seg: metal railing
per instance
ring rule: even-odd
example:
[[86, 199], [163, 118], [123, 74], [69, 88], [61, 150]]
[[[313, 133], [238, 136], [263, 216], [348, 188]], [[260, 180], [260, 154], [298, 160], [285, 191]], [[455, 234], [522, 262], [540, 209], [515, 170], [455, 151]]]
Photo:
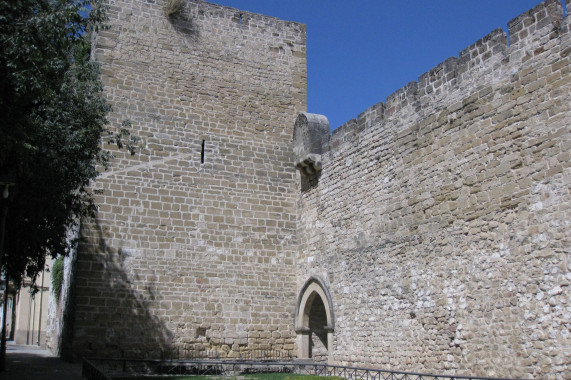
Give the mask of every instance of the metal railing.
[[111, 379], [115, 376], [138, 375], [206, 375], [229, 376], [256, 373], [291, 373], [329, 377], [333, 376], [353, 380], [490, 380], [516, 380], [514, 379], [473, 376], [439, 375], [365, 368], [291, 361], [280, 362], [276, 361], [266, 361], [226, 359], [212, 360], [207, 359], [201, 360], [156, 360], [134, 359], [112, 359], [94, 358], [84, 360], [83, 376], [89, 380], [104, 380]]
[[478, 376], [460, 375], [438, 375], [421, 373], [398, 371], [364, 368], [322, 364], [307, 364], [297, 369], [296, 373], [314, 375], [326, 377], [334, 376], [349, 379], [376, 380], [517, 380], [506, 378], [495, 378]]
[[104, 369], [87, 359], [82, 359], [82, 378], [92, 380], [111, 380], [111, 378], [106, 375]]

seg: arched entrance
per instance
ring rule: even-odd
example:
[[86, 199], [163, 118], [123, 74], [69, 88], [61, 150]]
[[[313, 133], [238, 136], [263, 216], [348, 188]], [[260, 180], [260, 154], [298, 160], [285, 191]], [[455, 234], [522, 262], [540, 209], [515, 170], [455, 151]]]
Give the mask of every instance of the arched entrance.
[[334, 317], [331, 298], [329, 293], [323, 281], [318, 276], [312, 276], [305, 284], [300, 293], [296, 309], [296, 316], [295, 325], [297, 336], [298, 354], [298, 358], [311, 358], [317, 362], [328, 362], [330, 352], [331, 352], [334, 327]]

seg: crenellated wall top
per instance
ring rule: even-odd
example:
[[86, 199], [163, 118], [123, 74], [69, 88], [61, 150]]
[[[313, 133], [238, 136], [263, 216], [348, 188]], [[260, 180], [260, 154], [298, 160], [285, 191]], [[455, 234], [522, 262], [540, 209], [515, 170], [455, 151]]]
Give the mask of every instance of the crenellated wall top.
[[[346, 143], [355, 139], [375, 126], [375, 133], [384, 133], [384, 125], [389, 120], [397, 119], [414, 121], [429, 116], [430, 110], [459, 101], [473, 92], [509, 77], [523, 68], [531, 58], [554, 48], [560, 49], [561, 38], [569, 32], [569, 16], [563, 17], [563, 9], [560, 0], [547, 0], [508, 22], [507, 27], [509, 37], [501, 28], [497, 28], [487, 35], [461, 51], [457, 57], [450, 57], [431, 70], [419, 76], [417, 81], [413, 81], [386, 97], [385, 101], [377, 104], [364, 111], [355, 119], [350, 120], [332, 132], [329, 139], [324, 139], [323, 151], [334, 151]], [[568, 8], [571, 0], [565, 0]]]

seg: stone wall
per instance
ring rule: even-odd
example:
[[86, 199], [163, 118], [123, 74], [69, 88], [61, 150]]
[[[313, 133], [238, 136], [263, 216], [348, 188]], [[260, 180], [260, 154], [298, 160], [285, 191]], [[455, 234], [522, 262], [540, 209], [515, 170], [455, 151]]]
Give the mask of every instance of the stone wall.
[[560, 1], [549, 0], [509, 22], [509, 45], [504, 31], [498, 29], [422, 76], [333, 132], [318, 150], [311, 144], [319, 140], [316, 115], [300, 115], [293, 140], [308, 146], [294, 148], [296, 152], [314, 153], [314, 157], [296, 155], [295, 163], [307, 162], [311, 170], [298, 177], [299, 199], [297, 281], [299, 290], [310, 276], [320, 276], [329, 288], [336, 318], [331, 363], [408, 371], [489, 376], [567, 378], [571, 372], [570, 226], [571, 182], [570, 154], [571, 94], [569, 16], [563, 18]]
[[295, 116], [306, 109], [306, 26], [194, 0], [188, 0], [182, 13], [168, 18], [163, 13], [163, 1], [109, 0], [110, 29], [98, 33], [93, 57], [101, 64], [104, 93], [114, 109], [109, 118], [113, 126], [129, 119], [134, 133], [142, 138], [143, 145], [134, 157], [117, 150], [111, 168], [96, 181], [98, 217], [82, 223], [82, 241], [77, 259], [72, 347], [75, 356], [121, 356], [158, 357], [162, 353], [177, 351], [182, 356], [218, 349], [222, 356], [236, 356], [243, 350], [262, 348], [293, 351], [295, 338], [292, 321], [295, 307], [295, 246], [296, 196], [291, 138]]
[[175, 351], [183, 357], [213, 349], [232, 357], [250, 349], [268, 348], [295, 353], [294, 312], [308, 278], [319, 279], [313, 289], [326, 285], [326, 299], [307, 306], [308, 325], [298, 323], [316, 359], [341, 364], [399, 370], [494, 376], [564, 378], [571, 371], [570, 302], [570, 113], [571, 95], [569, 17], [563, 18], [560, 1], [549, 0], [508, 23], [509, 39], [499, 28], [330, 134], [324, 116], [301, 114], [294, 126], [295, 116], [306, 109], [305, 26], [195, 0], [188, 0], [182, 13], [166, 18], [162, 1], [109, 0], [111, 28], [96, 35], [94, 57], [101, 64], [105, 95], [114, 107], [109, 119], [114, 126], [128, 119], [143, 145], [134, 157], [113, 148], [116, 158], [95, 184], [99, 207], [96, 219], [82, 221], [82, 242], [77, 253], [69, 335], [63, 333], [65, 350], [79, 356], [126, 356], [155, 357]]

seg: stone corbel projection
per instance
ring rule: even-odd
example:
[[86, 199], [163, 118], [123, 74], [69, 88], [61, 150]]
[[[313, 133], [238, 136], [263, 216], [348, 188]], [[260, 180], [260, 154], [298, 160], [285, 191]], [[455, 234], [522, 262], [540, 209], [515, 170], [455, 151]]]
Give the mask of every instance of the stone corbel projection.
[[317, 174], [322, 169], [321, 162], [321, 155], [314, 154], [310, 154], [295, 162], [295, 167], [299, 170], [302, 175], [307, 176], [311, 176]]
[[312, 177], [317, 176], [322, 169], [321, 159], [323, 148], [327, 143], [329, 138], [329, 123], [327, 118], [323, 115], [304, 113], [300, 113], [296, 120], [294, 128], [294, 137], [293, 141], [294, 145], [295, 166], [300, 172], [303, 177]]

